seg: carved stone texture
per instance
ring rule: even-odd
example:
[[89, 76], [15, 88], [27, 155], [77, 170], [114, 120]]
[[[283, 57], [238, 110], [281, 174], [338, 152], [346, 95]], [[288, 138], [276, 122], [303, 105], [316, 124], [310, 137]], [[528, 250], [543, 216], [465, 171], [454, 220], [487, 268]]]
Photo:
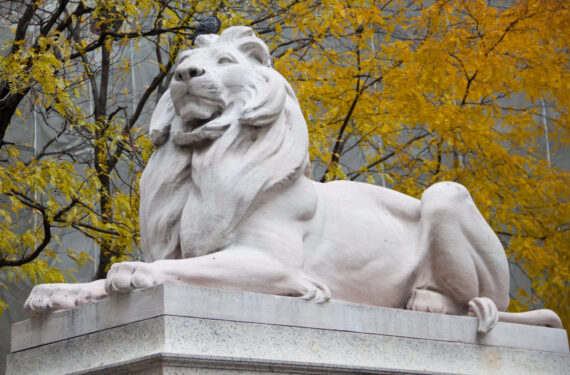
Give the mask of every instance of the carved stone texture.
[[220, 35], [200, 35], [195, 40], [196, 47], [180, 54], [169, 90], [161, 98], [151, 120], [150, 136], [156, 148], [141, 178], [140, 224], [143, 256], [153, 263], [129, 262], [112, 265], [105, 283], [88, 284], [72, 287], [57, 285], [38, 286], [25, 304], [29, 312], [42, 312], [63, 309], [102, 298], [108, 293], [123, 293], [164, 283], [179, 283], [298, 297], [323, 303], [330, 298], [362, 304], [459, 315], [474, 314], [479, 318], [479, 331], [488, 332], [498, 320], [561, 326], [558, 318], [552, 311], [540, 311], [517, 315], [502, 313], [508, 306], [509, 275], [506, 256], [500, 241], [479, 212], [466, 188], [454, 182], [442, 182], [429, 187], [418, 200], [392, 190], [364, 183], [341, 181], [318, 183], [310, 179], [307, 126], [294, 93], [287, 81], [272, 68], [268, 47], [247, 27], [230, 27]]
[[248, 375], [277, 374], [325, 374], [330, 375], [369, 374], [404, 374], [567, 375], [570, 362], [567, 336], [565, 330], [499, 322], [488, 335], [476, 334], [476, 318], [368, 306], [335, 301], [323, 304], [308, 303], [304, 300], [264, 294], [180, 285], [161, 285], [108, 298], [101, 302], [17, 323], [12, 326], [11, 353], [8, 357], [8, 375], [112, 374], [163, 375], [231, 374]]

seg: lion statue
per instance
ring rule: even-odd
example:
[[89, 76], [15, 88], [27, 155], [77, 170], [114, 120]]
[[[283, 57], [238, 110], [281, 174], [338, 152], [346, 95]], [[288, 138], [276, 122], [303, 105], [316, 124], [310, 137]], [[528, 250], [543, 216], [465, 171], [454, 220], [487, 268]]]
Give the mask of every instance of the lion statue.
[[455, 182], [442, 182], [429, 187], [419, 200], [389, 189], [363, 183], [340, 181], [320, 183], [310, 180], [307, 126], [294, 93], [287, 81], [273, 69], [268, 48], [249, 27], [230, 27], [220, 35], [201, 35], [195, 41], [196, 48], [184, 52], [179, 56], [169, 90], [162, 96], [151, 119], [150, 136], [156, 148], [141, 178], [140, 230], [143, 256], [151, 263], [127, 262], [112, 265], [106, 279], [84, 284], [49, 284], [36, 286], [25, 305], [28, 312], [39, 313], [67, 308], [101, 299], [108, 295], [165, 283], [179, 283], [298, 297], [322, 303], [330, 298], [362, 304], [459, 315], [474, 314], [479, 318], [479, 331], [486, 332], [499, 320], [561, 327], [560, 319], [552, 311], [544, 310], [518, 314], [504, 313], [509, 301], [509, 270], [503, 246], [476, 207], [467, 190]]

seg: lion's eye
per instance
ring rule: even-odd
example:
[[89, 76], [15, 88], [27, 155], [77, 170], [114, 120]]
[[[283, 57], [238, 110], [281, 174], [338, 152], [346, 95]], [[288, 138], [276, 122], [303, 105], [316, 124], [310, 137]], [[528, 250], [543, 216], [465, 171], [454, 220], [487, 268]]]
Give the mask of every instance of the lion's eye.
[[224, 55], [220, 57], [219, 57], [217, 62], [219, 63], [217, 64], [232, 64], [236, 63], [235, 59], [232, 57], [228, 55]]
[[176, 64], [178, 65], [188, 58], [188, 55], [184, 55], [184, 56], [179, 57], [177, 62]]

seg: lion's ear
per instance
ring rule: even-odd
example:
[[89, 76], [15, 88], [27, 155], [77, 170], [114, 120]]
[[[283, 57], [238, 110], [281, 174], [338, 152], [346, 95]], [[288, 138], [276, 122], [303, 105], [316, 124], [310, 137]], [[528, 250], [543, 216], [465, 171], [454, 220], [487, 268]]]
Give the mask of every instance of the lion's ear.
[[151, 142], [156, 146], [159, 146], [165, 143], [168, 138], [169, 133], [172, 121], [175, 115], [175, 109], [170, 94], [170, 90], [167, 90], [160, 99], [151, 117], [149, 129], [149, 134]]
[[220, 40], [230, 43], [238, 42], [238, 49], [247, 56], [252, 58], [259, 63], [265, 66], [271, 67], [271, 59], [269, 50], [265, 43], [255, 35], [255, 32], [250, 27], [244, 26], [237, 26], [226, 29], [220, 36]]
[[198, 35], [194, 41], [194, 44], [196, 48], [201, 48], [206, 47], [210, 45], [218, 39], [218, 35], [214, 34], [201, 34], [203, 35]]
[[271, 57], [268, 49], [266, 45], [262, 42], [256, 38], [255, 39], [247, 41], [239, 46], [240, 51], [246, 55], [252, 58], [261, 64], [270, 67], [271, 65]]

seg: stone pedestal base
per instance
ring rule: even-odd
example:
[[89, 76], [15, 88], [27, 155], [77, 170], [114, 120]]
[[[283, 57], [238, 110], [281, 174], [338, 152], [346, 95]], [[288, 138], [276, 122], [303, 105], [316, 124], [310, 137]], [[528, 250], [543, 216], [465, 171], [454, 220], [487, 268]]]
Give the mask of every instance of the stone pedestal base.
[[450, 316], [333, 302], [320, 305], [293, 298], [192, 287], [167, 285], [134, 292], [124, 296], [113, 297], [99, 303], [14, 324], [12, 331], [12, 352], [8, 359], [8, 375], [33, 374], [256, 374], [274, 373], [297, 374], [531, 374], [568, 374], [570, 363], [566, 331], [557, 329], [501, 323], [488, 335], [476, 335], [476, 318]]

